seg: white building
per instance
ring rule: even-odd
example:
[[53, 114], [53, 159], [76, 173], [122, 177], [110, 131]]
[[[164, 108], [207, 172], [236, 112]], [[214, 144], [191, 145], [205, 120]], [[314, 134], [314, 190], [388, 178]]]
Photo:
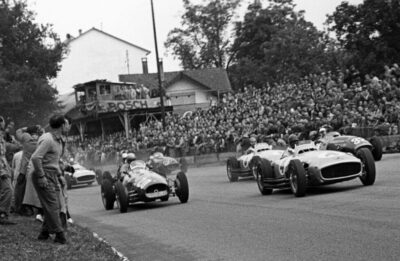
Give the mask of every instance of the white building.
[[69, 93], [74, 91], [73, 86], [76, 84], [94, 80], [95, 79], [105, 79], [109, 81], [118, 81], [118, 76], [121, 72], [125, 72], [129, 74], [134, 73], [142, 73], [142, 58], [146, 58], [150, 51], [118, 38], [95, 28], [93, 28], [75, 37], [68, 37], [67, 42], [68, 51], [66, 58], [62, 60], [61, 65], [62, 66], [57, 78], [54, 81], [54, 85], [61, 94]]

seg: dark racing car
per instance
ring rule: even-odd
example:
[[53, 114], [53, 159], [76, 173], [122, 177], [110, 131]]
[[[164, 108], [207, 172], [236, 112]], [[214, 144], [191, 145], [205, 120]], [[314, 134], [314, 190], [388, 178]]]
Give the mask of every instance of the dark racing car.
[[141, 160], [137, 160], [130, 163], [128, 172], [121, 177], [103, 178], [101, 189], [101, 196], [105, 209], [109, 210], [113, 209], [115, 200], [121, 213], [127, 212], [128, 206], [132, 205], [137, 202], [167, 201], [171, 196], [177, 196], [181, 203], [187, 203], [189, 196], [189, 187], [186, 175], [186, 166], [175, 159], [170, 157], [166, 157], [161, 154], [154, 156], [146, 163]]
[[319, 148], [323, 150], [334, 150], [351, 153], [356, 156], [361, 148], [366, 148], [370, 150], [372, 154], [375, 161], [381, 160], [382, 156], [382, 143], [380, 139], [376, 137], [372, 137], [369, 141], [361, 137], [354, 136], [348, 135], [342, 135], [338, 132], [328, 132], [325, 137], [318, 140], [317, 143], [319, 143]]

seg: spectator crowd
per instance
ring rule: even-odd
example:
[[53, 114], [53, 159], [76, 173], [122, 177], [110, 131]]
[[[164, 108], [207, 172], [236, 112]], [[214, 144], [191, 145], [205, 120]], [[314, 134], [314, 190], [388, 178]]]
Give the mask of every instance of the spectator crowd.
[[350, 128], [375, 128], [379, 131], [379, 135], [398, 135], [400, 104], [400, 68], [396, 63], [391, 66], [385, 66], [383, 76], [367, 75], [362, 76], [356, 68], [352, 67], [345, 71], [329, 72], [318, 74], [311, 74], [296, 82], [285, 81], [280, 83], [268, 84], [263, 88], [256, 88], [250, 85], [237, 92], [223, 94], [216, 103], [211, 104], [210, 109], [200, 109], [180, 115], [167, 113], [165, 121], [166, 125], [164, 131], [160, 121], [154, 119], [140, 124], [139, 129], [132, 129], [128, 139], [123, 133], [114, 133], [102, 138], [98, 137], [82, 141], [76, 140], [70, 148], [71, 156], [81, 161], [103, 162], [117, 158], [123, 150], [138, 151], [144, 149], [157, 148], [172, 156], [180, 156], [189, 154], [230, 151], [234, 150], [236, 143], [243, 137], [254, 135], [259, 139], [272, 143], [284, 142], [291, 133], [295, 133], [304, 138], [308, 138], [309, 133], [324, 125], [329, 125], [335, 130]]
[[36, 215], [36, 220], [43, 223], [38, 239], [44, 241], [50, 238], [50, 234], [55, 234], [54, 242], [65, 244], [66, 240], [64, 232], [67, 228], [67, 222], [72, 222], [68, 210], [67, 204], [66, 181], [64, 175], [64, 166], [62, 159], [65, 149], [65, 137], [68, 133], [70, 128], [70, 120], [63, 115], [55, 114], [49, 119], [49, 131], [45, 133], [43, 128], [39, 125], [19, 128], [15, 132], [13, 120], [0, 117], [0, 225], [12, 225], [16, 223], [8, 218], [12, 212], [16, 215], [31, 216]]

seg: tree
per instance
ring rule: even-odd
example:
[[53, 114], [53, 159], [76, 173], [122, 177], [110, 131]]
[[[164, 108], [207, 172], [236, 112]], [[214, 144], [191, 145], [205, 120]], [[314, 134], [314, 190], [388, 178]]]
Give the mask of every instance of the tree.
[[18, 125], [41, 124], [45, 124], [49, 115], [59, 108], [56, 99], [57, 91], [49, 84], [49, 80], [55, 77], [60, 68], [59, 63], [65, 50], [64, 45], [53, 31], [50, 25], [41, 25], [34, 23], [34, 13], [28, 9], [26, 3], [22, 1], [14, 1], [11, 3], [6, 0], [1, 0], [0, 5], [0, 107], [1, 114], [7, 117], [11, 117]]
[[334, 68], [338, 65], [331, 63], [336, 60], [329, 56], [337, 54], [331, 42], [322, 32], [318, 31], [312, 23], [305, 20], [304, 15], [304, 11], [297, 12], [294, 10], [295, 4], [290, 0], [270, 0], [267, 7], [263, 9], [259, 2], [249, 5], [248, 10], [244, 17], [243, 22], [236, 23], [236, 38], [232, 48], [236, 53], [232, 68], [230, 70], [233, 80], [236, 85], [252, 84], [256, 86], [262, 86], [269, 82], [274, 82], [288, 79], [293, 80], [297, 79], [310, 73], [314, 73]]
[[388, 65], [400, 61], [400, 1], [390, 0], [366, 0], [358, 6], [343, 2], [338, 6], [333, 14], [329, 16], [326, 22], [328, 26], [328, 30], [335, 33], [338, 41], [342, 48], [346, 50], [348, 57], [347, 66], [354, 65], [363, 73], [379, 73], [383, 71], [384, 65]]
[[165, 47], [171, 51], [173, 55], [179, 59], [184, 69], [195, 69], [211, 67], [224, 68], [229, 55], [231, 43], [228, 36], [227, 30], [234, 16], [235, 10], [241, 0], [223, 0], [203, 1], [208, 4], [193, 4], [188, 0], [183, 0], [184, 4], [185, 12], [182, 17], [182, 28], [175, 28], [169, 32]]

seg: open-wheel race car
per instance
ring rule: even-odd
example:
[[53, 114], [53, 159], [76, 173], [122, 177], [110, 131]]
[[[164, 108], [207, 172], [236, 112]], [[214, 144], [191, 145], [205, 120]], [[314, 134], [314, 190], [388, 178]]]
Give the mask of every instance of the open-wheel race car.
[[382, 157], [383, 149], [382, 141], [376, 136], [369, 138], [369, 140], [360, 137], [349, 135], [342, 135], [338, 132], [328, 132], [324, 138], [319, 140], [320, 144], [320, 149], [335, 150], [339, 151], [353, 153], [351, 154], [357, 155], [358, 151], [362, 148], [366, 148], [370, 150], [372, 154], [375, 161], [379, 161]]
[[64, 168], [64, 172], [66, 183], [67, 189], [71, 189], [73, 186], [90, 185], [96, 180], [96, 176], [94, 171], [86, 168], [77, 163], [71, 163], [66, 165]]
[[137, 160], [130, 163], [129, 167], [129, 171], [120, 177], [103, 176], [101, 188], [101, 196], [105, 210], [110, 210], [114, 208], [114, 202], [116, 201], [121, 213], [127, 212], [128, 206], [138, 202], [168, 201], [169, 197], [173, 196], [177, 196], [181, 203], [187, 203], [189, 196], [189, 187], [186, 175], [186, 167], [175, 159], [170, 157], [159, 156], [152, 159], [147, 163], [141, 160]]
[[375, 167], [375, 162], [370, 150], [366, 148], [360, 148], [357, 152], [357, 157], [351, 154], [337, 151], [323, 150], [319, 150], [314, 143], [297, 145], [294, 150], [290, 148], [284, 152], [279, 160], [273, 160], [261, 159], [256, 167], [256, 177], [258, 187], [262, 195], [267, 195], [272, 193], [273, 189], [290, 188], [296, 197], [300, 197], [305, 196], [307, 186], [316, 186], [335, 183], [360, 178], [362, 184], [366, 186], [374, 184], [376, 176]]
[[275, 160], [280, 158], [284, 150], [272, 150], [272, 146], [266, 143], [258, 143], [252, 148], [248, 149], [246, 154], [243, 155], [238, 158], [233, 157], [229, 157], [227, 161], [227, 175], [230, 182], [234, 182], [238, 181], [239, 177], [248, 177], [255, 176], [254, 168], [261, 159], [266, 159]]

